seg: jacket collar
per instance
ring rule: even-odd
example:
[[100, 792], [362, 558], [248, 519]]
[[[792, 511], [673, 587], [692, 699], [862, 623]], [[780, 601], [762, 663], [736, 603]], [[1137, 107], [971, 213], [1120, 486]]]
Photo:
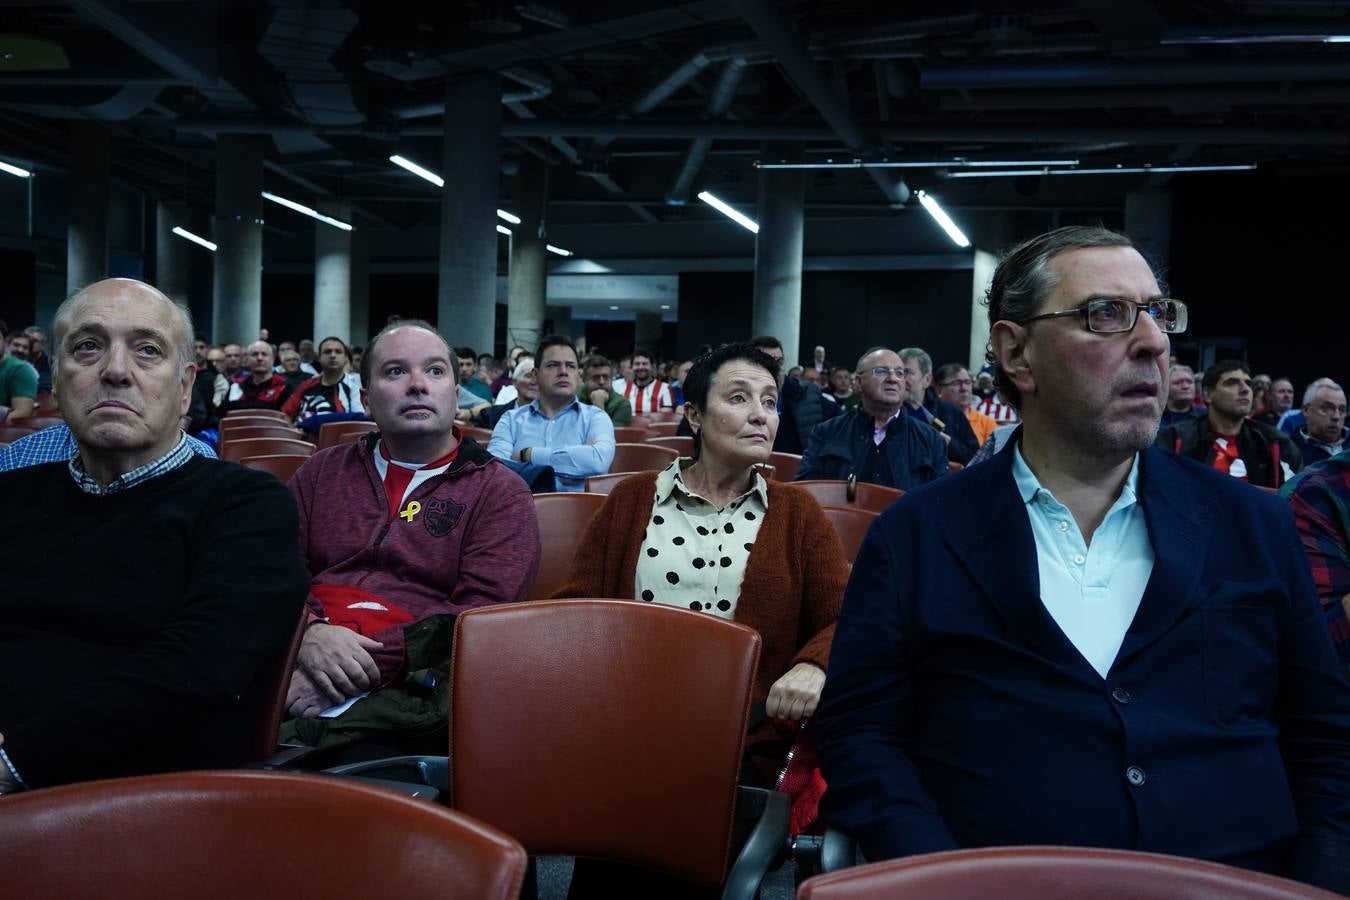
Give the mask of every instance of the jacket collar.
[[[1059, 628], [1040, 600], [1039, 576], [1035, 544], [1025, 506], [1012, 472], [1013, 455], [1007, 446], [990, 460], [972, 467], [957, 476], [965, 486], [949, 506], [953, 509], [983, 508], [983, 514], [974, 525], [965, 517], [952, 517], [946, 525], [942, 536], [984, 595], [1016, 633], [1040, 655], [1083, 678], [1100, 682], [1097, 674]], [[1203, 559], [1218, 520], [1214, 502], [1184, 470], [1182, 461], [1169, 452], [1150, 447], [1139, 454], [1138, 493], [1156, 560], [1138, 610], [1117, 656], [1117, 665], [1159, 638], [1202, 600], [1197, 591], [1202, 569], [1196, 560]], [[1008, 443], [1021, 440], [1020, 426]]]
[[[444, 474], [448, 476], [458, 474], [467, 467], [481, 467], [495, 459], [484, 447], [471, 437], [463, 435], [458, 425], [453, 428], [460, 441], [459, 452]], [[372, 431], [364, 435], [358, 443], [364, 448], [366, 457], [373, 469], [373, 456], [381, 436], [380, 431]]]

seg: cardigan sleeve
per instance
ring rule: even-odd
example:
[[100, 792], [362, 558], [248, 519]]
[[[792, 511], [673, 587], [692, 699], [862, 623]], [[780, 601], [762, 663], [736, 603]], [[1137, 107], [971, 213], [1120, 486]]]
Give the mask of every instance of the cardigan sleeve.
[[[650, 496], [653, 489], [655, 472], [650, 479], [640, 476], [625, 480], [615, 487], [602, 506], [590, 520], [577, 550], [566, 582], [551, 595], [550, 599], [593, 598], [633, 599], [631, 587], [635, 573], [635, 564], [628, 562], [640, 544], [645, 522], [640, 527], [635, 524], [636, 518], [645, 507], [641, 498]], [[630, 586], [626, 592], [622, 589], [624, 585]]]
[[840, 538], [813, 496], [803, 491], [794, 491], [792, 497], [799, 511], [794, 537], [797, 544], [796, 558], [802, 573], [802, 591], [800, 647], [792, 663], [809, 662], [827, 670], [830, 650], [848, 576], [848, 566]]

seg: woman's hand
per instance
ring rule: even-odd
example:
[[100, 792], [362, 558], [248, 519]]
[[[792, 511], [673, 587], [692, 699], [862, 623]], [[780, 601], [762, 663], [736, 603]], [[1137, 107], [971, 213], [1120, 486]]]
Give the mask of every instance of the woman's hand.
[[772, 685], [766, 701], [766, 712], [770, 718], [796, 721], [814, 715], [825, 680], [825, 671], [811, 663], [798, 663]]

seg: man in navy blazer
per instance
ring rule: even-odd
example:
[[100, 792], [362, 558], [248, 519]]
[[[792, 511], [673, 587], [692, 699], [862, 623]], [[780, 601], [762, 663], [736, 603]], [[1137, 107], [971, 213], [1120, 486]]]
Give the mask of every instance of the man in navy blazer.
[[1022, 412], [1024, 426], [993, 460], [909, 492], [875, 522], [855, 563], [837, 628], [817, 723], [826, 821], [854, 835], [868, 859], [977, 846], [1055, 844], [1134, 849], [1207, 859], [1282, 874], [1338, 891], [1350, 891], [1350, 692], [1335, 659], [1290, 514], [1276, 497], [1152, 445], [1167, 393], [1168, 334], [1185, 330], [1187, 309], [1163, 296], [1146, 262], [1122, 234], [1074, 225], [1017, 246], [999, 265], [989, 292], [992, 349], [1000, 391]]

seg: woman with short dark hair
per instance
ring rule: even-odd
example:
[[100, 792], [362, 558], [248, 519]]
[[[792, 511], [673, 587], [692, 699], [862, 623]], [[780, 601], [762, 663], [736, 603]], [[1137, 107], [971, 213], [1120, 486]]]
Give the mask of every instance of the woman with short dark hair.
[[754, 700], [765, 703], [769, 717], [794, 720], [813, 714], [823, 685], [830, 644], [848, 572], [842, 544], [812, 495], [787, 483], [767, 481], [755, 467], [768, 461], [778, 426], [779, 362], [750, 344], [731, 344], [704, 355], [694, 363], [684, 382], [685, 414], [694, 435], [694, 456], [678, 459], [662, 472], [639, 473], [619, 483], [592, 519], [573, 564], [569, 580], [554, 596], [629, 598], [678, 606], [730, 619], [757, 629], [764, 639]]

